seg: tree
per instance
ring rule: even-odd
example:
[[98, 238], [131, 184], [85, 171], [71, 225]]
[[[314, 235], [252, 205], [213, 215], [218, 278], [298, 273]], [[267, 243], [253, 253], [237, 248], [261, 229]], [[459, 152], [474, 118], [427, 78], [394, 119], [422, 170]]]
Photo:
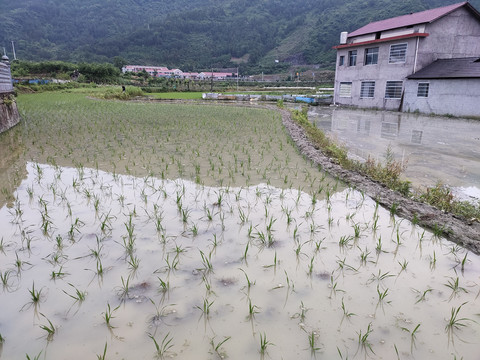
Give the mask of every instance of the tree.
[[126, 65], [127, 65], [127, 62], [123, 57], [119, 56], [115, 56], [113, 59], [113, 65], [120, 70]]

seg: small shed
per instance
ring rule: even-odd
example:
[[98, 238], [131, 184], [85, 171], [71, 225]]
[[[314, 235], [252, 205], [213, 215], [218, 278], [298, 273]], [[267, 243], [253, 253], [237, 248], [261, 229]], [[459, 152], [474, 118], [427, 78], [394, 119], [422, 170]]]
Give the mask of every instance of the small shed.
[[478, 103], [480, 96], [480, 58], [476, 57], [462, 58], [439, 59], [412, 75], [408, 76], [405, 85], [405, 89], [403, 105], [403, 111], [416, 112], [431, 114], [476, 117], [480, 117], [480, 107]]

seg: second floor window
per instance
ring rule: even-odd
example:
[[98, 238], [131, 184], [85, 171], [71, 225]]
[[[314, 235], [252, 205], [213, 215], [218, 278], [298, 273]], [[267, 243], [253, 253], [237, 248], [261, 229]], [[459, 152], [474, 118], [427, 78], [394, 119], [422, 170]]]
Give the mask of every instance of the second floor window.
[[344, 60], [345, 56], [340, 56], [339, 59], [339, 66], [343, 66], [344, 64]]
[[374, 96], [375, 86], [375, 82], [373, 81], [362, 81], [361, 84], [360, 98], [373, 98]]
[[348, 52], [348, 66], [355, 66], [356, 64], [357, 54], [357, 50], [353, 50]]
[[401, 44], [390, 45], [389, 63], [403, 63], [406, 61], [407, 43], [403, 43]]
[[378, 54], [379, 48], [377, 47], [373, 48], [367, 48], [365, 51], [365, 65], [370, 65], [377, 64], [378, 62]]

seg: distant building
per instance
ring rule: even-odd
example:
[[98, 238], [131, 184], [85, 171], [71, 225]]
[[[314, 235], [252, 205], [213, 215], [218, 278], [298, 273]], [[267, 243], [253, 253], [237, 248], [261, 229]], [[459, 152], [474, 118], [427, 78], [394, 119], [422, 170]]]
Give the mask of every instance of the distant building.
[[198, 74], [198, 78], [203, 80], [206, 79], [210, 79], [212, 78], [216, 80], [222, 80], [235, 78], [237, 77], [237, 73], [227, 72], [202, 72]]
[[[463, 116], [480, 116], [480, 107], [474, 109], [469, 105], [471, 101], [469, 93], [480, 93], [480, 77], [475, 75], [480, 55], [480, 13], [467, 2], [374, 22], [352, 32], [341, 34], [341, 42], [337, 47], [337, 58], [334, 103], [371, 108], [412, 111]], [[462, 67], [462, 77], [455, 77], [455, 66]], [[473, 110], [463, 111], [464, 107]], [[442, 72], [448, 69], [448, 74]]]
[[10, 65], [8, 57], [5, 55], [1, 58], [0, 65], [0, 133], [6, 131], [20, 122], [20, 115], [19, 115], [14, 95], [14, 89], [12, 83]]
[[180, 70], [176, 69], [171, 70], [166, 67], [158, 66], [151, 66], [131, 65], [127, 65], [122, 68], [122, 72], [125, 73], [130, 72], [137, 73], [145, 71], [152, 77], [171, 77], [180, 76], [184, 73]]

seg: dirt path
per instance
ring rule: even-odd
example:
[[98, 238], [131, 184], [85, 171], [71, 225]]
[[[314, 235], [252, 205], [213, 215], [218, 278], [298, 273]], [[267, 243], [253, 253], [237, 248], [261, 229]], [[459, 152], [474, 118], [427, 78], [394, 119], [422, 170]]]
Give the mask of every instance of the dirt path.
[[466, 221], [455, 216], [437, 209], [427, 204], [418, 202], [389, 189], [385, 186], [365, 176], [353, 171], [346, 170], [326, 156], [308, 140], [304, 130], [292, 120], [290, 111], [269, 105], [267, 107], [281, 112], [283, 124], [294, 141], [302, 154], [306, 156], [321, 167], [330, 174], [341, 179], [350, 185], [360, 190], [377, 201], [383, 206], [389, 210], [394, 203], [398, 205], [396, 214], [411, 221], [416, 217], [420, 226], [432, 229], [436, 227], [444, 229], [444, 236], [448, 239], [465, 247], [476, 254], [480, 254], [480, 223], [477, 221]]

